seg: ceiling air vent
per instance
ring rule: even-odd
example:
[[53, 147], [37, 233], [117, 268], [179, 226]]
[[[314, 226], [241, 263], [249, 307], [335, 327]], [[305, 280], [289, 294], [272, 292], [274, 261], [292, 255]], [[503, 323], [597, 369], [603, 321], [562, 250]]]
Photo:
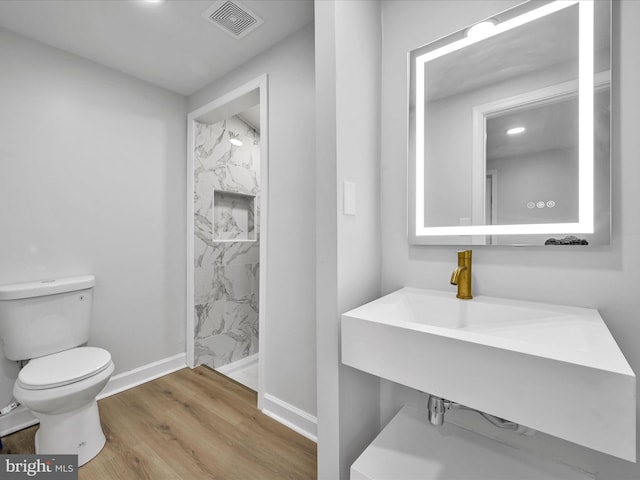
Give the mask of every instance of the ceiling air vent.
[[211, 22], [233, 37], [238, 39], [243, 37], [264, 23], [264, 21], [256, 15], [246, 6], [235, 0], [222, 0], [214, 4], [202, 14], [203, 18]]

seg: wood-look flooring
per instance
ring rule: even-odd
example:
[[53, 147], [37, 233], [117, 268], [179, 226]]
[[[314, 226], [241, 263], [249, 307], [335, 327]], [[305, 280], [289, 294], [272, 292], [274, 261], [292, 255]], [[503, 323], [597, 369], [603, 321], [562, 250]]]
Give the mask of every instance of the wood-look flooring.
[[[316, 479], [316, 444], [261, 413], [256, 407], [256, 393], [212, 370], [202, 366], [192, 370], [187, 368], [99, 401], [101, 419], [107, 442], [100, 454], [79, 469], [79, 480], [139, 480], [203, 480], [214, 479], [227, 480]], [[3, 448], [0, 453], [34, 453], [33, 438], [38, 427], [34, 426], [3, 438]]]

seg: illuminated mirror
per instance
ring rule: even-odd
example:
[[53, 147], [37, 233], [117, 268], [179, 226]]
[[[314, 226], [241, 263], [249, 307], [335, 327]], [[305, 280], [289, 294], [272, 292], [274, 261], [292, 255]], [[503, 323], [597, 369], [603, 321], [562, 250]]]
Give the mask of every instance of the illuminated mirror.
[[601, 245], [610, 242], [610, 1], [557, 0], [526, 2], [442, 39], [410, 52], [409, 147], [409, 239], [414, 244], [567, 245]]

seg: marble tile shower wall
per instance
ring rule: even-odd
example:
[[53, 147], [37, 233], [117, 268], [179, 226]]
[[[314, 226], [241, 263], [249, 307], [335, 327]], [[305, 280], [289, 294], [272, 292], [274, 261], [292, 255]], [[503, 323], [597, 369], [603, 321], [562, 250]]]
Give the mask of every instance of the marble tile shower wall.
[[[259, 205], [260, 187], [259, 134], [237, 116], [212, 125], [196, 123], [194, 166], [194, 204], [195, 320], [195, 362], [216, 368], [241, 359], [258, 352], [259, 238]], [[255, 231], [255, 241], [214, 241], [213, 210], [214, 191], [218, 190], [255, 195], [255, 217], [251, 223]], [[233, 146], [228, 140], [235, 137], [244, 142], [241, 147]], [[234, 211], [229, 209], [224, 216], [233, 223]], [[246, 210], [237, 214], [244, 215], [246, 224]]]

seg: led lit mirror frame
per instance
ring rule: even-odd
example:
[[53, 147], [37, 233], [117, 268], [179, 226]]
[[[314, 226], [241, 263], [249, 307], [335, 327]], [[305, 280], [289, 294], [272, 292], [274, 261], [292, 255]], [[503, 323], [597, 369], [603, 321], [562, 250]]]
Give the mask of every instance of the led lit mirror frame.
[[[524, 12], [500, 23], [484, 35], [477, 37], [462, 37], [449, 42], [438, 41], [436, 48], [414, 57], [410, 55], [411, 89], [410, 94], [415, 100], [415, 113], [410, 115], [410, 136], [409, 153], [410, 169], [409, 185], [414, 201], [409, 201], [409, 241], [413, 244], [485, 244], [485, 237], [497, 235], [546, 235], [593, 234], [595, 229], [594, 222], [594, 146], [593, 142], [594, 128], [594, 3], [590, 0], [555, 0]], [[426, 62], [551, 14], [578, 4], [579, 39], [578, 64], [578, 101], [579, 121], [578, 125], [579, 145], [578, 201], [579, 205], [578, 222], [570, 223], [545, 223], [497, 225], [425, 226], [425, 146], [424, 139], [425, 117], [425, 89], [424, 66]]]

